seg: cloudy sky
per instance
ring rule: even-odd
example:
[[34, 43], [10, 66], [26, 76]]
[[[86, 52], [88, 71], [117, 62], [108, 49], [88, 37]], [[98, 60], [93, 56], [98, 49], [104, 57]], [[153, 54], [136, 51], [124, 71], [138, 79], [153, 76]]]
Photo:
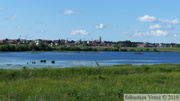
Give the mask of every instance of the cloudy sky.
[[162, 42], [167, 43], [171, 42], [180, 43], [180, 12], [179, 14], [180, 6], [180, 0], [0, 0], [0, 39], [6, 39], [4, 38], [15, 39], [19, 38], [26, 39], [50, 39], [54, 40], [59, 39], [80, 40], [78, 39], [87, 40], [97, 40], [101, 35], [102, 40], [113, 41], [121, 41], [128, 40], [142, 42], [152, 42], [158, 43]]

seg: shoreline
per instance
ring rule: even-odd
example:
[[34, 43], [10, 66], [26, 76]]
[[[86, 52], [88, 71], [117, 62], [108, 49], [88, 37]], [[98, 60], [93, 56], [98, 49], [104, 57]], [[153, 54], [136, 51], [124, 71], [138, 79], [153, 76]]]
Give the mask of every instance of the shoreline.
[[[25, 68], [26, 69], [32, 70], [33, 69], [45, 69], [43, 68], [50, 69], [66, 69], [70, 68], [68, 69], [75, 68], [102, 68], [107, 67], [105, 68], [118, 67], [122, 67], [126, 66], [130, 67], [128, 66], [135, 67], [150, 66], [151, 68], [151, 66], [170, 65], [180, 65], [180, 63], [165, 63], [159, 64], [161, 63], [157, 64], [159, 63], [155, 64], [126, 64], [112, 65], [106, 65], [102, 66], [98, 64], [100, 63], [96, 64], [96, 66], [79, 66], [65, 67], [61, 67], [57, 65], [56, 66], [50, 65], [43, 66], [37, 65], [28, 65], [30, 66], [26, 65], [15, 65], [16, 66], [12, 68], [10, 67], [14, 65], [13, 64], [3, 64], [7, 66], [4, 66], [4, 68], [1, 68], [2, 65], [0, 65], [0, 69], [3, 70], [1, 69], [6, 70], [21, 70]], [[41, 67], [38, 67], [39, 66]]]
[[42, 48], [42, 49], [37, 47], [33, 47], [35, 48], [28, 46], [30, 47], [22, 48], [25, 46], [21, 45], [17, 46], [16, 45], [17, 49], [12, 45], [12, 46], [10, 45], [6, 47], [1, 47], [0, 50], [0, 52], [88, 52], [92, 51], [90, 52], [108, 51], [126, 52], [180, 52], [180, 48], [176, 47], [99, 47], [83, 46], [68, 46], [70, 47], [65, 46], [61, 46], [51, 47], [47, 46]]

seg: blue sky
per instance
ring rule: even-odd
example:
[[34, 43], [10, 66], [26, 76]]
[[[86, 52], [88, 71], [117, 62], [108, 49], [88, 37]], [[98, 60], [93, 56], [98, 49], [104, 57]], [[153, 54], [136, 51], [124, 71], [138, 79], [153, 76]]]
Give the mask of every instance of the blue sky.
[[80, 40], [78, 39], [87, 40], [97, 40], [101, 35], [102, 40], [113, 41], [121, 41], [128, 40], [142, 42], [169, 43], [171, 42], [176, 43], [180, 43], [180, 12], [179, 14], [180, 6], [180, 0], [0, 0], [0, 39], [6, 39], [4, 38], [15, 39], [19, 38], [26, 39], [49, 39], [54, 40], [59, 39]]

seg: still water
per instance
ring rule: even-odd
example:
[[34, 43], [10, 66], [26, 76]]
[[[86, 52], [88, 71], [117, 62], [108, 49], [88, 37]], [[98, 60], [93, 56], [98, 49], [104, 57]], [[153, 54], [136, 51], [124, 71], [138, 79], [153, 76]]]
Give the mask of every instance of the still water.
[[[134, 65], [151, 64], [157, 64], [166, 63], [179, 64], [180, 62], [180, 53], [172, 52], [143, 52], [139, 54], [137, 54], [134, 52], [0, 52], [0, 68], [13, 69], [20, 69], [24, 66], [26, 66], [29, 68], [40, 68], [45, 67], [62, 68], [67, 67], [86, 66], [97, 67], [96, 61], [102, 66], [107, 65], [111, 65], [130, 64]], [[40, 60], [46, 60], [46, 63], [41, 63]], [[55, 63], [50, 63], [55, 60]], [[35, 64], [31, 63], [35, 61]]]

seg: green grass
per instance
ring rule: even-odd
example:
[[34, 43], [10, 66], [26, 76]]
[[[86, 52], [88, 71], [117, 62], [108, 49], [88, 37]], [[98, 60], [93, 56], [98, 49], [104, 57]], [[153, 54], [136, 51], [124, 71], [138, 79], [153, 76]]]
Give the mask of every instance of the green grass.
[[172, 47], [164, 47], [160, 48], [148, 47], [141, 48], [135, 47], [124, 47], [128, 50], [126, 51], [134, 51], [132, 50], [137, 51], [145, 51], [146, 52], [147, 51], [152, 52], [156, 51], [155, 52], [159, 51], [160, 52], [180, 52], [180, 48]]
[[32, 69], [28, 69], [23, 67], [22, 70], [0, 69], [0, 100], [5, 101], [123, 101], [123, 94], [127, 93], [138, 94], [164, 94], [171, 93], [180, 94], [180, 64], [160, 64], [158, 65], [143, 65], [139, 66], [127, 65], [121, 65], [105, 67], [87, 67], [65, 68], [52, 68]]

